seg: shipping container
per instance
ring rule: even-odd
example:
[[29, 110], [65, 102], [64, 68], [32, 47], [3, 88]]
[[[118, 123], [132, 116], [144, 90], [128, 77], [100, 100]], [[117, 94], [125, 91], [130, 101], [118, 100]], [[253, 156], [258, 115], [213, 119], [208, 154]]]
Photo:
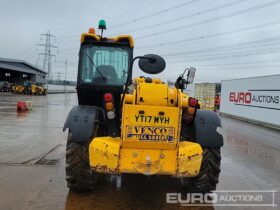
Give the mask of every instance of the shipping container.
[[220, 110], [221, 114], [239, 118], [247, 121], [254, 122], [259, 124], [266, 125], [273, 127], [280, 127], [280, 75], [274, 75], [270, 76], [266, 76], [241, 79], [227, 80], [222, 81], [221, 100], [221, 108]]
[[216, 84], [214, 83], [202, 83], [200, 84], [195, 84], [195, 92], [194, 97], [199, 100], [202, 105], [201, 109], [211, 110], [215, 110], [215, 104], [216, 88]]

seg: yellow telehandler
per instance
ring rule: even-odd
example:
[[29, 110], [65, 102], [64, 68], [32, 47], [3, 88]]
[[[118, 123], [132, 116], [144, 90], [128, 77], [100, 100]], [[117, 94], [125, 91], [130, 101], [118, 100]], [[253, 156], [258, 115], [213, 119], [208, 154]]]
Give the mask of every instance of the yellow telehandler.
[[122, 35], [109, 38], [103, 37], [103, 30], [106, 29], [105, 21], [101, 20], [98, 25], [102, 35], [96, 35], [94, 29], [90, 28], [88, 33], [81, 34], [81, 45], [79, 53], [79, 59], [77, 90], [79, 105], [72, 108], [66, 120], [63, 130], [69, 129], [66, 152], [66, 179], [68, 187], [72, 190], [79, 191], [93, 189], [98, 181], [98, 175], [103, 173], [119, 175], [128, 173], [132, 174], [157, 175], [168, 175], [179, 178], [188, 191], [205, 193], [215, 190], [219, 179], [221, 158], [220, 149], [223, 145], [223, 136], [216, 130], [222, 126], [216, 112], [200, 109], [198, 100], [189, 96], [183, 92], [187, 84], [192, 82], [195, 71], [194, 67], [189, 69], [186, 79], [183, 74], [179, 76], [174, 87], [170, 87], [158, 78], [142, 77], [132, 79], [133, 62], [139, 59], [139, 67], [143, 72], [153, 75], [162, 72], [165, 68], [166, 64], [163, 58], [157, 55], [151, 54], [133, 57], [134, 40], [130, 35]]

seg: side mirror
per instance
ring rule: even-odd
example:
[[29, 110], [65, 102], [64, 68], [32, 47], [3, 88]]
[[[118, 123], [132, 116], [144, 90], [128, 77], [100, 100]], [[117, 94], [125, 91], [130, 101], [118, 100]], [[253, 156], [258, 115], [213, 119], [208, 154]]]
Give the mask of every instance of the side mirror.
[[187, 80], [187, 84], [189, 84], [193, 83], [193, 82], [195, 75], [196, 69], [192, 67], [188, 70]]
[[166, 62], [165, 61], [161, 56], [153, 54], [146, 54], [148, 55], [144, 55], [142, 59], [141, 57], [138, 64], [140, 69], [144, 72], [150, 74], [156, 74], [160, 73], [164, 70], [166, 66]]

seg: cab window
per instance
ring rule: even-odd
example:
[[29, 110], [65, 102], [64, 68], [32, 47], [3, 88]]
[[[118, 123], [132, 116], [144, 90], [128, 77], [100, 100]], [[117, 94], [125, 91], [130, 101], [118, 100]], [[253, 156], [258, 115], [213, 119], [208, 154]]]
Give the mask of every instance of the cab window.
[[126, 82], [128, 69], [128, 62], [129, 56], [127, 48], [118, 47], [96, 46], [85, 46], [82, 52], [82, 63], [81, 67], [82, 69], [80, 77], [82, 83], [102, 85], [106, 84], [107, 85], [122, 85]]

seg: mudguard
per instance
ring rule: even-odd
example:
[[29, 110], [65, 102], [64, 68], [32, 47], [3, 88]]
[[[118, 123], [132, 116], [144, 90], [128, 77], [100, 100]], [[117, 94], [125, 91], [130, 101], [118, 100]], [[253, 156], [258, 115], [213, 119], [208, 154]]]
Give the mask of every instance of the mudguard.
[[94, 129], [97, 124], [101, 122], [104, 122], [104, 111], [97, 107], [93, 106], [77, 105], [79, 106], [74, 106], [69, 113], [63, 128], [63, 132], [64, 131], [68, 128], [69, 128], [69, 132], [71, 132], [73, 137], [74, 142], [81, 143], [85, 142], [92, 138], [94, 134], [95, 129]]
[[198, 143], [202, 146], [205, 147], [222, 147], [223, 145], [223, 136], [219, 133], [217, 132], [217, 128], [221, 126], [221, 122], [217, 114], [213, 111], [206, 110], [202, 110], [198, 109], [196, 113], [196, 116], [194, 122], [194, 129], [196, 141]]

